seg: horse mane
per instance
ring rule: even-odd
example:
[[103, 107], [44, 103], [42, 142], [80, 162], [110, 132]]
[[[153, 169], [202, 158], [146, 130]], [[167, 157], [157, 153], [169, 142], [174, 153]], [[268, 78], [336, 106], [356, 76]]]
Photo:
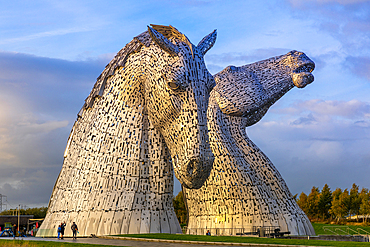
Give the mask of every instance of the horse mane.
[[[85, 102], [78, 114], [78, 117], [81, 117], [83, 110], [93, 107], [95, 100], [103, 95], [105, 89], [110, 87], [107, 84], [108, 78], [114, 74], [116, 69], [121, 67], [125, 67], [126, 62], [129, 56], [130, 55], [140, 51], [143, 45], [148, 47], [152, 44], [152, 40], [147, 30], [136, 37], [117, 53], [115, 57], [108, 63], [103, 71], [98, 78]], [[168, 39], [177, 39], [187, 44], [190, 48], [192, 54], [193, 56], [193, 45], [185, 35], [180, 32], [174, 27], [170, 25], [168, 26], [151, 24], [152, 28], [153, 28], [164, 36]]]

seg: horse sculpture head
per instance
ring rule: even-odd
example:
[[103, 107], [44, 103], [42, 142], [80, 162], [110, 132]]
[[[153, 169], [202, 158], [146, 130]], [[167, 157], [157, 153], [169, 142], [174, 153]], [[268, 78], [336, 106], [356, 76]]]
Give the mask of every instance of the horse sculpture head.
[[[184, 196], [188, 210], [188, 234], [193, 234], [194, 229], [205, 228], [213, 225], [218, 221], [217, 228], [227, 228], [231, 227], [248, 229], [258, 226], [277, 226], [283, 231], [288, 231], [294, 235], [315, 235], [314, 230], [307, 217], [298, 206], [283, 179], [266, 155], [248, 138], [245, 128], [259, 121], [267, 111], [270, 106], [291, 89], [295, 86], [301, 88], [312, 82], [314, 78], [311, 73], [316, 65], [302, 52], [293, 51], [283, 55], [240, 67], [230, 66], [214, 76], [216, 84], [210, 95], [208, 113], [208, 123], [211, 148], [215, 156], [214, 168], [203, 187], [198, 190], [184, 190]], [[215, 198], [211, 193], [216, 191], [224, 196]]]
[[[150, 76], [147, 76], [144, 88], [144, 95], [148, 111], [148, 115], [153, 125], [160, 130], [170, 151], [175, 174], [183, 186], [190, 188], [200, 188], [207, 178], [212, 167], [214, 158], [209, 145], [206, 112], [207, 112], [209, 93], [214, 85], [214, 79], [206, 68], [203, 57], [208, 50], [213, 46], [216, 36], [215, 31], [209, 35], [196, 46], [192, 45], [185, 36], [172, 27], [154, 26], [154, 28], [148, 27], [151, 38], [156, 45], [148, 59], [150, 66], [147, 66]], [[170, 30], [171, 35], [167, 34]]]
[[186, 188], [200, 188], [209, 175], [214, 159], [209, 143], [206, 114], [210, 92], [215, 83], [213, 78], [205, 67], [203, 56], [215, 44], [216, 32], [210, 33], [196, 47], [182, 34], [173, 27], [152, 25], [149, 30], [137, 36], [117, 53], [98, 78], [77, 117], [68, 140], [62, 169], [56, 182], [49, 203], [48, 212], [39, 236], [54, 236], [56, 227], [63, 219], [70, 224], [74, 221], [78, 221], [82, 236], [128, 233], [158, 232], [179, 233], [181, 229], [173, 209], [173, 169], [180, 181]]
[[[314, 78], [311, 73], [315, 67], [314, 62], [303, 53], [296, 51], [292, 51], [286, 54], [239, 67], [229, 66], [222, 71], [215, 75], [216, 85], [212, 92], [221, 110], [226, 114], [245, 117], [245, 122], [246, 126], [250, 126], [258, 122], [264, 116], [271, 105], [272, 105], [286, 93], [295, 86], [299, 88], [303, 88], [307, 85], [313, 82]], [[237, 94], [234, 93], [237, 89]]]
[[214, 44], [216, 37], [216, 31], [205, 37], [196, 47], [186, 37], [171, 26], [152, 25], [146, 32], [136, 38], [142, 45], [138, 51], [130, 55], [125, 62], [126, 66], [121, 73], [115, 73], [114, 76], [118, 76], [117, 80], [125, 81], [120, 91], [120, 100], [131, 107], [142, 106], [152, 125], [161, 133], [170, 152], [175, 174], [183, 186], [190, 188], [200, 188], [207, 178], [212, 167], [214, 158], [209, 145], [206, 112], [207, 112], [209, 93], [214, 85], [214, 79], [206, 68], [203, 57]]

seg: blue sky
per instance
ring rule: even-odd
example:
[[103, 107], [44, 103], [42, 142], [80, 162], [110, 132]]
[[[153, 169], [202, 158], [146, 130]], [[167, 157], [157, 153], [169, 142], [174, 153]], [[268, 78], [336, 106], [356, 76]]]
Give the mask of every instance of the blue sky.
[[[315, 81], [303, 89], [293, 89], [275, 104], [258, 124], [247, 129], [249, 136], [269, 157], [283, 176], [293, 194], [302, 192], [309, 193], [313, 185], [322, 188], [326, 182], [331, 188], [348, 188], [354, 183], [370, 189], [370, 96], [370, 0], [298, 0], [222, 1], [212, 0], [164, 1], [6, 1], [0, 0], [0, 108], [0, 194], [6, 195], [10, 206], [25, 204], [29, 206], [47, 206], [51, 191], [62, 165], [64, 149], [76, 115], [100, 73], [117, 52], [135, 36], [146, 30], [149, 24], [173, 25], [196, 44], [206, 35], [216, 29], [218, 33], [216, 44], [204, 57], [208, 68], [213, 75], [229, 65], [239, 66], [286, 53], [291, 50], [304, 51], [316, 64]], [[180, 188], [177, 181], [175, 188], [176, 195]]]

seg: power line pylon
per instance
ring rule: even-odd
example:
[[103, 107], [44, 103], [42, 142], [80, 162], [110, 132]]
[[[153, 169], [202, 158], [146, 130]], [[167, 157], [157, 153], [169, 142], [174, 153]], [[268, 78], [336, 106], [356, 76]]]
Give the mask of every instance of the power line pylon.
[[6, 205], [6, 204], [2, 202], [6, 202], [7, 200], [7, 196], [0, 194], [0, 212], [4, 211], [3, 210], [3, 205], [7, 206]]

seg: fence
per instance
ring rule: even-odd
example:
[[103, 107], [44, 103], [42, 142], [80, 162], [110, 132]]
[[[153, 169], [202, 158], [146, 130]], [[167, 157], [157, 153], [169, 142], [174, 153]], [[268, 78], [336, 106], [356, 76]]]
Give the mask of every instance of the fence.
[[245, 228], [187, 228], [186, 225], [183, 229], [183, 233], [191, 235], [206, 235], [207, 231], [210, 231], [211, 236], [234, 236], [253, 235], [257, 235], [261, 237], [267, 236], [271, 236], [276, 233], [280, 231], [279, 227], [277, 226], [253, 226]]
[[330, 232], [336, 235], [370, 235], [370, 233], [365, 230], [361, 228], [353, 229], [347, 226], [324, 226], [322, 230]]

